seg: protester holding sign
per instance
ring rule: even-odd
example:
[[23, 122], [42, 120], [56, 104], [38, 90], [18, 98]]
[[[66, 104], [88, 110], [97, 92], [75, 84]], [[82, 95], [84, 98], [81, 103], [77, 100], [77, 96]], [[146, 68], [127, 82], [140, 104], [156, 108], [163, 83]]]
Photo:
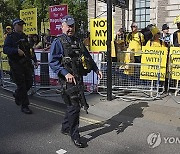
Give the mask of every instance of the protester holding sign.
[[138, 32], [138, 27], [137, 23], [133, 23], [132, 22], [131, 27], [132, 32], [129, 33], [126, 38], [127, 43], [129, 43], [128, 48], [133, 51], [135, 52], [135, 57], [134, 55], [135, 61], [136, 63], [140, 63], [141, 61], [141, 54], [137, 52], [140, 52], [142, 49], [142, 45], [144, 41], [144, 37], [142, 33], [140, 32]]
[[153, 38], [146, 43], [146, 46], [159, 47], [166, 47], [165, 43], [161, 40], [160, 41], [160, 36], [161, 34], [159, 30], [156, 26], [153, 26], [151, 30], [153, 37]]
[[[149, 47], [166, 47], [165, 42], [160, 39], [161, 35], [160, 31], [159, 30], [156, 26], [153, 26], [151, 30], [151, 32], [153, 36], [153, 38], [147, 42], [146, 46]], [[163, 86], [164, 84], [166, 91], [167, 89], [167, 80], [168, 82], [167, 78], [166, 74], [167, 74], [168, 69], [165, 68], [168, 68], [167, 57], [167, 53], [165, 56], [161, 56], [163, 59], [164, 57], [163, 62], [165, 58], [166, 60], [164, 64], [165, 66], [166, 64], [166, 67], [161, 64], [161, 68], [162, 68], [160, 72], [163, 74], [162, 72], [165, 71], [164, 73], [165, 83], [164, 81], [160, 81], [160, 86]], [[163, 90], [161, 89], [161, 87], [159, 91]], [[163, 76], [162, 74], [161, 76]]]

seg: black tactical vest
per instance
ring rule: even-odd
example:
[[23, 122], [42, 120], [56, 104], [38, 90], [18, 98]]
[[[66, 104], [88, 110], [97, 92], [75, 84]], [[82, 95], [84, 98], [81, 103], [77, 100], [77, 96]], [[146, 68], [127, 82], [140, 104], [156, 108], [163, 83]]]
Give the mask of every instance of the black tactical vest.
[[88, 58], [84, 56], [83, 52], [83, 48], [81, 42], [76, 38], [75, 37], [71, 38], [71, 41], [69, 41], [65, 35], [60, 35], [59, 38], [62, 44], [64, 52], [64, 56], [63, 63], [66, 63], [66, 65], [65, 67], [70, 73], [82, 76], [87, 75], [91, 70], [92, 69], [90, 65], [88, 69], [85, 69], [83, 64], [85, 61], [83, 60], [82, 62], [82, 57], [85, 57], [86, 63], [90, 64], [90, 62], [87, 62], [87, 60]]
[[30, 61], [32, 57], [30, 50], [30, 45], [27, 39], [27, 37], [24, 33], [20, 34], [15, 32], [13, 32], [6, 37], [10, 37], [13, 41], [13, 47], [21, 49], [23, 52], [24, 50], [25, 56], [19, 56], [18, 53], [14, 55], [8, 55], [9, 60], [15, 61], [23, 64], [23, 63], [27, 62], [31, 62]]

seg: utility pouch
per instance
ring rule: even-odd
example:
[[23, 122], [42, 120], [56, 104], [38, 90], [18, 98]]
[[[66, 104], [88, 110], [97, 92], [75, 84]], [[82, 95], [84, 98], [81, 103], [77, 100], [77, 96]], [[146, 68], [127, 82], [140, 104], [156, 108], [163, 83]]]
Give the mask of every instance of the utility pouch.
[[71, 100], [75, 100], [80, 99], [79, 92], [79, 88], [76, 86], [72, 86], [74, 87], [67, 88], [65, 91], [65, 93], [69, 95]]
[[92, 62], [90, 58], [86, 57], [83, 55], [81, 56], [82, 70], [82, 75], [85, 76], [89, 73], [91, 72], [92, 68]]

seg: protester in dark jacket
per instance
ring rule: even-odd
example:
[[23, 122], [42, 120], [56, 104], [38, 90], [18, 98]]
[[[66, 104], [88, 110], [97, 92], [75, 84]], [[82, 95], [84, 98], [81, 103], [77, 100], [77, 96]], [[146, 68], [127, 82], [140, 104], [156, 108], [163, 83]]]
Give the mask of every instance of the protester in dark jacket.
[[178, 22], [177, 25], [178, 30], [173, 33], [173, 45], [176, 47], [180, 47], [180, 22]]

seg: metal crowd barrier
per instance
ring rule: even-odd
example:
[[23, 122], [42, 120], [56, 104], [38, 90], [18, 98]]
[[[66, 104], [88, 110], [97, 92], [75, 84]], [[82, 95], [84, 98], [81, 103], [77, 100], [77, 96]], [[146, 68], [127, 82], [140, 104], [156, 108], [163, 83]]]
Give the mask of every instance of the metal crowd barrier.
[[169, 73], [168, 78], [169, 82], [168, 85], [168, 89], [169, 91], [173, 91], [175, 94], [175, 96], [178, 96], [180, 91], [180, 53], [171, 53], [169, 57]]
[[[120, 62], [113, 62], [112, 67], [112, 92], [115, 97], [125, 99], [133, 99], [148, 100], [152, 100], [160, 97], [160, 96], [164, 91], [164, 81], [160, 81], [161, 67], [161, 61], [157, 64], [149, 63], [151, 64], [135, 63], [131, 61], [128, 62], [121, 59]], [[36, 54], [39, 64], [39, 68], [34, 70], [34, 85], [29, 93], [32, 94], [36, 93], [37, 94], [44, 97], [49, 96], [60, 96], [61, 87], [59, 84], [57, 74], [53, 73], [49, 66], [48, 62], [42, 62], [41, 55], [43, 51], [37, 49]], [[106, 96], [107, 94], [107, 71], [106, 52], [100, 52], [91, 54], [99, 68], [103, 73], [103, 79], [99, 80], [96, 74], [92, 71], [88, 76], [84, 77], [84, 81], [86, 89], [86, 94], [89, 94], [93, 92], [97, 92], [101, 95]], [[16, 87], [11, 78], [10, 69], [7, 58], [0, 58], [1, 68], [1, 82], [3, 88], [12, 91], [14, 91]], [[148, 70], [152, 68], [156, 68], [155, 75], [157, 79], [142, 79], [143, 73], [147, 75], [147, 71], [143, 72], [142, 69]], [[172, 81], [169, 77], [169, 89], [176, 89], [176, 95], [180, 89], [179, 80], [172, 84]], [[132, 53], [127, 51], [123, 51], [120, 56], [121, 58], [128, 53]], [[170, 69], [172, 68], [173, 64], [170, 64]], [[159, 59], [161, 59], [161, 54], [159, 54]], [[148, 54], [146, 53], [140, 53], [143, 54]], [[49, 56], [48, 52], [46, 53]], [[151, 76], [151, 74], [148, 75]]]
[[1, 84], [2, 88], [10, 91], [14, 91], [16, 87], [17, 86], [13, 83], [12, 79], [12, 76], [10, 70], [10, 68], [7, 57], [2, 57], [0, 58], [1, 70]]
[[[164, 88], [163, 82], [160, 81], [161, 67], [161, 60], [158, 64], [152, 64], [154, 63], [148, 64], [130, 62], [126, 63], [122, 59], [120, 62], [116, 62], [112, 63], [112, 93], [114, 97], [125, 99], [131, 99], [148, 100], [152, 100], [160, 97], [160, 94], [163, 92]], [[101, 69], [103, 73], [103, 79], [99, 81], [98, 88], [98, 93], [103, 96], [107, 96], [107, 62], [101, 62]], [[156, 80], [152, 79], [144, 80], [146, 79], [141, 79], [140, 76], [143, 76], [143, 73], [148, 73], [146, 72], [141, 71], [142, 67], [144, 69], [156, 68], [158, 72], [155, 72], [157, 78]], [[124, 51], [120, 54], [121, 58], [127, 54], [127, 53], [131, 53], [133, 52]], [[161, 58], [161, 54], [159, 54], [159, 58]], [[146, 53], [140, 53], [143, 54], [148, 54]], [[151, 76], [151, 74], [148, 75]]]
[[[34, 79], [33, 85], [31, 89], [28, 93], [32, 95], [32, 94], [36, 94], [43, 97], [50, 97], [59, 96], [61, 91], [61, 87], [59, 83], [57, 75], [54, 73], [53, 72], [49, 66], [49, 63], [47, 62], [42, 62], [42, 53], [49, 57], [49, 51], [37, 50], [35, 51], [38, 62], [39, 65], [37, 69], [34, 69], [33, 79]], [[0, 60], [1, 68], [0, 66], [1, 76], [1, 82], [2, 88], [13, 92], [15, 91], [16, 87], [15, 83], [14, 83], [11, 75], [10, 68], [7, 57], [3, 59], [2, 56]], [[97, 91], [97, 85], [98, 85], [97, 81], [98, 81], [96, 73], [94, 73], [93, 71], [83, 78], [85, 87], [85, 93], [86, 95], [94, 92]], [[95, 61], [98, 65], [99, 69], [100, 67], [100, 65], [99, 65], [102, 58], [103, 54], [99, 53], [91, 53], [92, 56]]]

